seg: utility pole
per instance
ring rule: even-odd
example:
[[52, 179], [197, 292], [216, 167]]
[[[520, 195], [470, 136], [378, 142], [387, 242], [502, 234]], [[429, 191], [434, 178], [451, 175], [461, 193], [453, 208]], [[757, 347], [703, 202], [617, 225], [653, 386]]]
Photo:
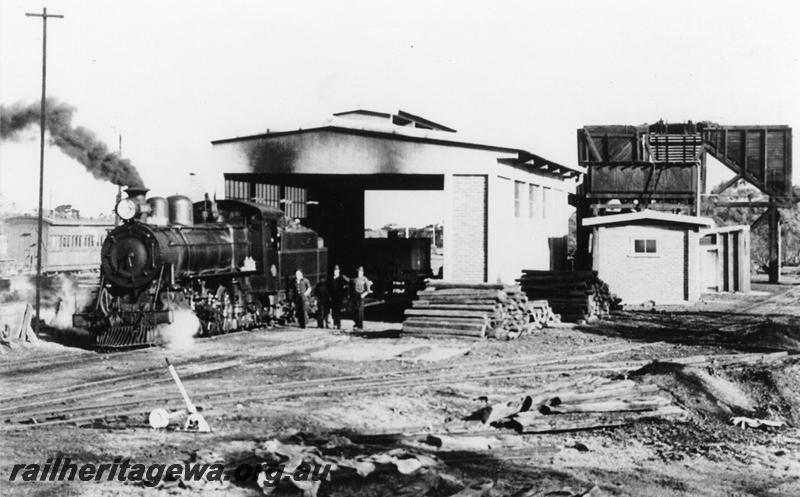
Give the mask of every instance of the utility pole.
[[42, 260], [42, 244], [43, 208], [43, 185], [44, 163], [44, 147], [46, 116], [46, 59], [47, 37], [47, 20], [49, 17], [56, 18], [63, 18], [63, 15], [48, 14], [46, 6], [41, 14], [29, 13], [24, 14], [29, 17], [41, 17], [43, 24], [42, 63], [42, 81], [41, 98], [40, 121], [40, 164], [39, 187], [38, 220], [37, 245], [36, 304], [36, 315], [35, 332], [38, 337], [40, 329], [41, 280]]

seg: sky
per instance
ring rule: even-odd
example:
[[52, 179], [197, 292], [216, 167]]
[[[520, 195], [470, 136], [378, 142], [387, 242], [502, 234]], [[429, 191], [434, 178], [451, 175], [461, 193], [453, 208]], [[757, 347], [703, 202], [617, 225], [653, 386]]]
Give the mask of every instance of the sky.
[[[121, 133], [123, 156], [131, 159], [154, 194], [186, 193], [196, 198], [204, 191], [222, 192], [222, 172], [211, 164], [211, 140], [317, 123], [338, 111], [361, 108], [390, 112], [402, 109], [447, 125], [487, 143], [524, 148], [562, 164], [576, 164], [576, 129], [588, 124], [639, 124], [663, 119], [671, 122], [709, 120], [724, 124], [786, 124], [800, 127], [800, 36], [797, 27], [800, 3], [789, 1], [712, 1], [491, 1], [242, 1], [52, 0], [48, 2], [5, 0], [0, 1], [0, 103], [33, 102], [39, 98], [41, 71], [41, 19], [25, 17], [24, 12], [40, 12], [43, 7], [66, 18], [48, 21], [48, 94], [76, 107], [75, 123], [91, 128], [114, 149]], [[45, 206], [69, 203], [91, 216], [112, 210], [116, 187], [96, 180], [55, 148], [46, 150]], [[34, 126], [20, 140], [0, 143], [0, 203], [20, 209], [34, 208], [37, 200], [38, 131]], [[430, 204], [384, 199], [386, 217], [373, 223], [430, 223]], [[713, 185], [730, 173], [712, 171], [708, 182]], [[800, 172], [795, 167], [795, 183], [800, 183]]]

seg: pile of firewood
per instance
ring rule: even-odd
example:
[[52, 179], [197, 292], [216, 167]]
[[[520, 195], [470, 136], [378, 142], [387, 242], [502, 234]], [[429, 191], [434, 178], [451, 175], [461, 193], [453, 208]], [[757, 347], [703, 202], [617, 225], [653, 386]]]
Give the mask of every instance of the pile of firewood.
[[500, 339], [514, 339], [559, 321], [546, 300], [540, 300], [530, 301], [519, 286], [506, 287], [503, 291], [505, 298], [498, 302], [490, 326], [493, 337]]
[[478, 418], [489, 424], [512, 427], [523, 433], [537, 433], [598, 428], [628, 424], [644, 418], [658, 417], [671, 419], [686, 417], [686, 412], [671, 403], [670, 399], [659, 393], [659, 388], [655, 385], [639, 384], [630, 380], [612, 380], [596, 377], [583, 381], [579, 384], [556, 386], [539, 393], [485, 407], [473, 414], [471, 418]]
[[574, 322], [607, 316], [618, 304], [620, 300], [610, 293], [608, 285], [598, 278], [596, 271], [550, 271], [524, 270], [521, 278], [517, 280], [523, 292], [531, 299], [542, 299], [547, 300], [553, 311], [559, 315], [562, 321]]
[[445, 335], [481, 338], [489, 336], [501, 339], [517, 338], [558, 320], [546, 301], [530, 301], [518, 286], [508, 287], [501, 284], [461, 284], [434, 280], [430, 280], [425, 290], [418, 292], [417, 299], [412, 304], [412, 308], [405, 311], [405, 319], [402, 332], [423, 335]]

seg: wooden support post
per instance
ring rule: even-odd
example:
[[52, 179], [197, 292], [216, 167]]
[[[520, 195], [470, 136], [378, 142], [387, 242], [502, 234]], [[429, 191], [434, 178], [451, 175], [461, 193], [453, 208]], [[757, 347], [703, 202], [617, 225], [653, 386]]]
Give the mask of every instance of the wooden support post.
[[766, 128], [762, 130], [762, 137], [761, 144], [762, 148], [760, 156], [761, 164], [761, 175], [763, 183], [768, 189], [772, 186], [768, 178], [768, 131]]
[[740, 164], [744, 175], [746, 176], [748, 175], [747, 166], [747, 157], [748, 159], [747, 150], [747, 130], [743, 130], [740, 132], [741, 138], [741, 145]]
[[725, 255], [727, 262], [727, 271], [724, 291], [731, 292], [735, 291], [738, 284], [737, 280], [738, 276], [737, 271], [738, 271], [737, 262], [735, 258], [735, 252], [737, 248], [735, 233], [733, 232], [728, 232], [725, 237], [726, 245]]
[[729, 157], [728, 156], [728, 131], [727, 128], [723, 129], [723, 143], [722, 156], [725, 158]]
[[698, 211], [697, 215], [700, 216], [702, 215], [702, 211], [701, 194], [706, 191], [707, 173], [707, 154], [705, 148], [701, 146], [700, 163], [700, 184], [698, 188], [698, 200], [697, 198]]
[[750, 250], [750, 229], [743, 229], [739, 238], [738, 259], [740, 265], [739, 272], [739, 276], [740, 280], [739, 285], [739, 291], [746, 293], [749, 293], [751, 289], [750, 282], [751, 269]]
[[768, 214], [768, 227], [769, 231], [768, 240], [768, 249], [769, 253], [768, 268], [769, 283], [780, 283], [781, 257], [780, 217], [780, 214], [776, 205], [772, 205], [769, 209]]

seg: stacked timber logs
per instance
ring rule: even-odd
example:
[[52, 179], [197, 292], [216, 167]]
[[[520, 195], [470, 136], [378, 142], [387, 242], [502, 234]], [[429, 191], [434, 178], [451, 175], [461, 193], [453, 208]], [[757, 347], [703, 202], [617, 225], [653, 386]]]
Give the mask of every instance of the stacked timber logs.
[[412, 303], [412, 308], [406, 310], [403, 331], [410, 334], [463, 336], [476, 338], [491, 337], [502, 339], [513, 339], [531, 332], [553, 322], [557, 319], [546, 301], [541, 300], [531, 302], [518, 286], [508, 287], [501, 284], [462, 284], [433, 280], [429, 280], [427, 288], [417, 294], [418, 299]]
[[618, 304], [619, 300], [610, 293], [608, 285], [598, 278], [596, 271], [548, 271], [524, 270], [522, 276], [518, 281], [523, 292], [531, 299], [546, 299], [554, 312], [560, 315], [561, 320], [572, 322], [607, 316], [612, 309]]

